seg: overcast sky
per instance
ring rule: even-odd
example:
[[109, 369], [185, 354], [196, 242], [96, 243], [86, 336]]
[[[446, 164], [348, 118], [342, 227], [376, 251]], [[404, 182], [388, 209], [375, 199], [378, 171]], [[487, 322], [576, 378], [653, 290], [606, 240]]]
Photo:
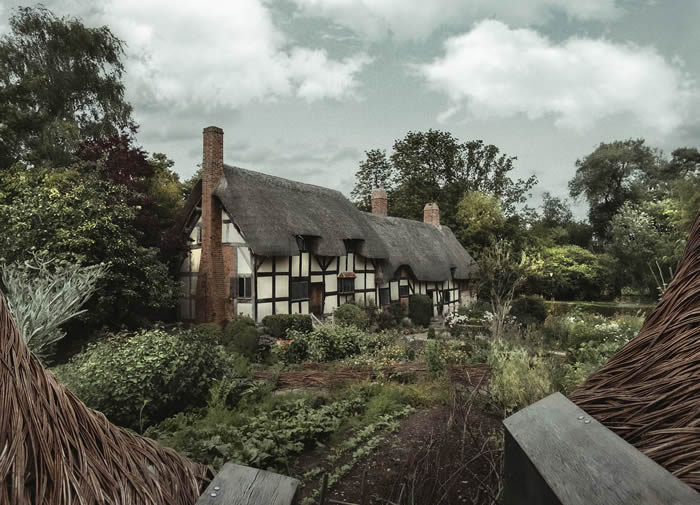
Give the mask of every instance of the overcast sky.
[[[517, 176], [536, 174], [540, 180], [531, 203], [538, 204], [543, 190], [565, 197], [567, 182], [575, 172], [575, 160], [592, 151], [599, 142], [639, 136], [668, 152], [679, 145], [699, 145], [700, 0], [290, 0], [48, 0], [43, 3], [57, 13], [81, 17], [87, 25], [107, 25], [127, 43], [127, 95], [141, 129], [137, 138], [148, 152], [164, 152], [175, 161], [175, 170], [187, 178], [201, 161], [201, 130], [211, 124], [224, 129], [226, 163], [351, 192], [355, 171], [366, 149], [387, 148], [410, 130], [444, 129], [463, 140], [482, 139], [517, 157]], [[5, 32], [12, 7], [29, 3], [0, 0], [0, 33]]]

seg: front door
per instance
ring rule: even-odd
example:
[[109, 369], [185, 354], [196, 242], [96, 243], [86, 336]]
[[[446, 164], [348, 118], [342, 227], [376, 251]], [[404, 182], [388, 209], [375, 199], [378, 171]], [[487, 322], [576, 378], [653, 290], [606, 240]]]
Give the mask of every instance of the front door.
[[311, 283], [311, 312], [319, 317], [322, 313], [323, 307], [323, 283]]

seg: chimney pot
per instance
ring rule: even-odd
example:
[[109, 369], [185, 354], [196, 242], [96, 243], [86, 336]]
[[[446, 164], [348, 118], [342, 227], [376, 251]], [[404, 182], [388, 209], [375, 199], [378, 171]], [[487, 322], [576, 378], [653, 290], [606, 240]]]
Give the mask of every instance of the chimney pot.
[[379, 215], [388, 216], [388, 200], [386, 191], [382, 188], [373, 188], [371, 194], [371, 206], [372, 214]]
[[424, 223], [430, 224], [439, 227], [440, 225], [440, 213], [438, 205], [434, 202], [430, 202], [425, 205], [424, 210]]

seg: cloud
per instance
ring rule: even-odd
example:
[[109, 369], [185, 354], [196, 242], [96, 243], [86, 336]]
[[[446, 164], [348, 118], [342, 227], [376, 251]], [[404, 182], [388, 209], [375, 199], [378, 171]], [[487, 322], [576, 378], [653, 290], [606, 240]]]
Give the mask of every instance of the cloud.
[[234, 2], [222, 2], [215, 0], [201, 0], [197, 2], [173, 2], [166, 0], [153, 0], [147, 3], [140, 0], [115, 0], [105, 5], [105, 17], [115, 32], [129, 43], [128, 77], [130, 89], [140, 101], [156, 100], [177, 106], [194, 103], [208, 109], [220, 106], [236, 107], [250, 102], [272, 100], [282, 97], [296, 96], [308, 101], [327, 99], [343, 99], [355, 97], [359, 84], [356, 76], [370, 60], [362, 54], [339, 60], [331, 59], [325, 50], [294, 46], [273, 23], [270, 12], [261, 0], [238, 0]]
[[255, 101], [268, 101], [288, 97], [297, 97], [309, 102], [326, 99], [342, 100], [357, 98], [359, 85], [358, 75], [371, 60], [366, 54], [358, 54], [342, 59], [332, 59], [324, 49], [303, 47], [294, 44], [273, 21], [271, 11], [263, 0], [175, 2], [168, 0], [105, 0], [98, 2], [83, 0], [48, 0], [45, 4], [59, 15], [79, 16], [90, 26], [105, 24], [127, 44], [126, 79], [128, 97], [136, 107], [156, 107], [160, 104], [174, 108], [196, 106], [210, 110], [219, 107], [238, 107]]
[[630, 115], [636, 121], [662, 134], [669, 133], [681, 125], [696, 94], [693, 85], [678, 66], [670, 64], [654, 48], [583, 38], [571, 38], [561, 44], [555, 43], [531, 29], [512, 29], [499, 21], [482, 21], [466, 34], [448, 39], [444, 45], [444, 55], [429, 63], [415, 67], [431, 88], [447, 95], [450, 106], [438, 119], [445, 120], [464, 111], [476, 118], [505, 118], [520, 114], [532, 119], [552, 116], [556, 125], [577, 129], [589, 128], [602, 119], [618, 115]]
[[361, 0], [292, 0], [304, 15], [328, 18], [335, 23], [373, 40], [381, 39], [391, 35], [398, 40], [423, 39], [442, 26], [462, 23], [467, 19], [497, 18], [509, 23], [521, 25], [537, 25], [547, 23], [556, 12], [578, 20], [611, 19], [620, 14], [621, 10], [616, 4], [616, 0], [590, 0], [582, 1], [560, 0]]

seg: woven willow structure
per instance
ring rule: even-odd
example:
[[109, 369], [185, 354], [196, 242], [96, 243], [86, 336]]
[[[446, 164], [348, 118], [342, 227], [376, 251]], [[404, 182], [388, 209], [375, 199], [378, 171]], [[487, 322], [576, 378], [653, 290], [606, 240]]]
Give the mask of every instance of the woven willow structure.
[[700, 491], [700, 213], [690, 234], [685, 252], [674, 278], [659, 303], [645, 321], [639, 334], [581, 386], [570, 395], [570, 399], [613, 431], [696, 490]]
[[55, 379], [28, 350], [9, 312], [4, 298], [0, 294], [0, 505], [193, 505], [197, 500], [201, 491], [212, 476], [207, 468], [192, 462], [148, 439], [136, 435], [112, 424], [100, 413], [90, 409]]

